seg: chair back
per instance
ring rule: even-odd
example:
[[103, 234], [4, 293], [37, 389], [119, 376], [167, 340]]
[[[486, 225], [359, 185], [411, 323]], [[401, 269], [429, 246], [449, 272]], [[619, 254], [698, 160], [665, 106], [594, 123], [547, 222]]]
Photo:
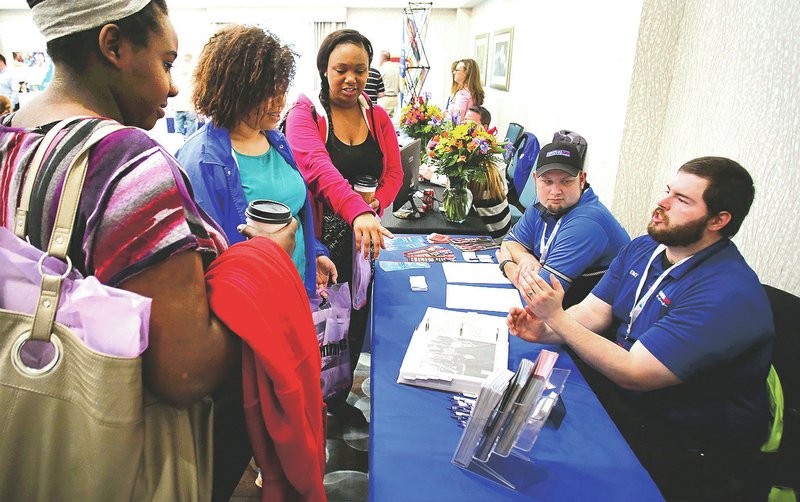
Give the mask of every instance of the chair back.
[[524, 131], [524, 127], [517, 123], [512, 123], [509, 124], [504, 141], [506, 144], [506, 150], [504, 154], [504, 159], [507, 165], [511, 160], [518, 147], [518, 143]]
[[764, 285], [773, 313], [775, 332], [773, 364], [780, 379], [784, 397], [784, 415], [783, 434], [778, 454], [781, 461], [777, 463], [779, 472], [775, 473], [781, 486], [790, 486], [796, 490], [800, 489], [800, 363], [800, 298], [789, 293], [768, 285]]

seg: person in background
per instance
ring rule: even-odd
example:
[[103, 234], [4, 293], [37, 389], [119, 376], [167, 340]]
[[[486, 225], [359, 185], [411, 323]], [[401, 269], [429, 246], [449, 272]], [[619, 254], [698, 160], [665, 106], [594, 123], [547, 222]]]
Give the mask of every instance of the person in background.
[[485, 107], [476, 105], [469, 108], [464, 118], [466, 120], [471, 120], [482, 125], [487, 132], [496, 136], [497, 131], [497, 127], [490, 127], [492, 115]]
[[398, 104], [398, 98], [400, 90], [400, 82], [399, 63], [391, 61], [391, 56], [389, 51], [383, 50], [380, 55], [380, 62], [378, 69], [381, 74], [385, 92], [383, 97], [378, 98], [377, 104], [386, 110], [390, 117], [394, 118]]
[[487, 167], [487, 178], [485, 182], [471, 181], [468, 186], [473, 195], [473, 206], [493, 239], [500, 240], [506, 235], [511, 227], [511, 216], [508, 204], [506, 186], [503, 173], [504, 167], [500, 170], [494, 162]]
[[385, 94], [385, 88], [380, 71], [375, 68], [370, 67], [369, 70], [367, 81], [364, 91], [370, 99], [372, 105], [376, 105], [379, 98], [383, 97]]
[[[178, 41], [164, 0], [131, 2], [126, 0], [30, 1], [34, 22], [47, 40], [47, 50], [56, 68], [52, 84], [18, 112], [4, 116], [0, 124], [0, 178], [13, 181], [0, 185], [0, 199], [17, 201], [34, 152], [45, 134], [57, 121], [76, 116], [91, 116], [68, 126], [57, 141], [53, 158], [46, 173], [40, 172], [36, 183], [48, 189], [36, 190], [30, 204], [34, 217], [28, 232], [31, 244], [41, 249], [47, 245], [55, 217], [51, 194], [60, 193], [69, 163], [94, 130], [117, 122], [131, 127], [112, 133], [94, 147], [76, 219], [81, 222], [69, 255], [75, 268], [85, 276], [93, 275], [103, 284], [128, 290], [152, 299], [148, 346], [143, 355], [143, 386], [160, 401], [179, 408], [191, 405], [213, 393], [215, 428], [234, 427], [228, 419], [230, 410], [241, 412], [241, 400], [232, 408], [224, 405], [237, 394], [237, 388], [225, 385], [241, 373], [241, 343], [210, 309], [204, 274], [210, 263], [227, 249], [227, 242], [216, 224], [196, 205], [179, 163], [141, 129], [151, 129], [165, 114], [168, 99], [178, 93], [169, 72], [178, 52]], [[242, 472], [226, 462], [215, 462], [214, 500], [228, 500]], [[294, 248], [294, 222], [279, 234], [268, 234], [289, 252]], [[0, 206], [0, 225], [8, 229], [14, 224], [14, 205]], [[215, 461], [227, 445], [214, 444]], [[187, 471], [195, 458], [183, 458]], [[220, 480], [235, 477], [232, 487]], [[77, 10], [91, 14], [69, 15]]]
[[193, 58], [191, 53], [185, 53], [180, 64], [176, 65], [175, 78], [176, 83], [182, 91], [170, 101], [175, 112], [175, 132], [182, 134], [186, 138], [192, 135], [197, 129], [197, 118], [192, 100], [193, 96], [193, 82], [192, 78], [193, 64]]
[[621, 248], [630, 241], [628, 234], [605, 206], [599, 200], [587, 182], [582, 159], [574, 145], [567, 143], [550, 143], [542, 148], [538, 156], [535, 176], [538, 203], [528, 208], [503, 241], [498, 256], [501, 271], [521, 292], [525, 292], [523, 277], [528, 274], [538, 274], [545, 279], [555, 273], [567, 293], [564, 306], [570, 306], [581, 301], [601, 278]]
[[8, 96], [12, 104], [12, 109], [16, 111], [19, 107], [18, 92], [19, 83], [15, 81], [14, 76], [7, 66], [6, 59], [1, 53], [0, 55], [0, 95]]
[[[496, 240], [502, 239], [508, 232], [511, 226], [511, 216], [508, 204], [507, 193], [507, 188], [505, 180], [505, 165], [498, 166], [494, 161], [487, 168], [487, 178], [485, 182], [471, 182], [468, 187], [473, 195], [473, 206], [483, 222], [492, 238]], [[489, 127], [491, 120], [491, 113], [482, 106], [472, 106], [465, 115], [465, 121], [472, 121], [479, 125], [489, 132]]]
[[0, 116], [4, 115], [13, 111], [13, 107], [11, 101], [9, 97], [4, 95], [0, 95]]
[[[383, 239], [394, 236], [375, 218], [391, 205], [402, 183], [403, 175], [397, 138], [389, 116], [383, 109], [372, 105], [363, 93], [373, 52], [369, 40], [357, 31], [346, 29], [333, 32], [324, 39], [317, 54], [317, 69], [322, 84], [318, 100], [301, 95], [291, 108], [286, 118], [286, 135], [295, 157], [323, 217], [317, 220], [322, 242], [327, 246], [341, 281], [352, 281], [354, 252], [378, 257], [381, 247], [385, 247]], [[351, 370], [355, 370], [364, 337], [369, 306], [352, 312], [349, 336]], [[346, 402], [347, 392], [328, 401], [331, 412], [360, 425], [367, 425], [363, 413]], [[368, 204], [352, 187], [358, 176], [371, 175], [379, 181], [374, 200]]]
[[[492, 134], [496, 134], [496, 128], [488, 129], [492, 118], [490, 113], [484, 106], [472, 106], [465, 115], [464, 120], [470, 120], [480, 125], [488, 132]], [[434, 167], [424, 163], [420, 167], [420, 176], [424, 179], [434, 184], [441, 186], [447, 186], [448, 182], [447, 177], [436, 173]], [[496, 195], [491, 198], [497, 200], [500, 198], [506, 201], [507, 208], [507, 200], [506, 196], [507, 190], [504, 179], [505, 173], [505, 165], [499, 168], [493, 165], [490, 169], [488, 175], [491, 179], [495, 177], [491, 171], [498, 170], [502, 184], [502, 195], [498, 192], [492, 192]], [[476, 193], [482, 193], [485, 188], [477, 192], [473, 191], [474, 197], [477, 197]], [[507, 227], [501, 235], [507, 234]], [[491, 185], [500, 187], [499, 184], [492, 183]], [[454, 68], [458, 62], [453, 62]]]
[[[562, 307], [563, 289], [556, 273], [546, 280], [536, 273], [525, 273], [519, 281], [528, 304], [525, 309], [512, 308], [507, 321], [513, 335], [538, 343], [565, 343], [576, 352], [586, 367], [581, 369], [623, 435], [668, 500], [766, 500], [769, 486], [757, 468], [758, 451], [769, 435], [771, 422], [767, 383], [773, 351], [774, 329], [772, 312], [764, 287], [730, 238], [737, 233], [754, 199], [753, 179], [739, 163], [722, 157], [701, 157], [682, 165], [653, 212], [646, 233], [623, 248], [590, 296], [565, 312]], [[602, 335], [612, 329], [610, 339]]]
[[477, 63], [472, 59], [462, 59], [457, 62], [452, 72], [452, 80], [451, 93], [446, 112], [449, 117], [459, 123], [463, 121], [466, 113], [473, 106], [479, 106], [483, 104], [484, 100], [484, 91], [480, 81]]
[[295, 74], [295, 53], [272, 34], [255, 26], [232, 25], [222, 29], [209, 40], [199, 57], [193, 83], [194, 93], [191, 106], [210, 118], [200, 130], [186, 141], [176, 154], [191, 180], [196, 201], [223, 229], [231, 244], [244, 240], [237, 227], [245, 223], [245, 210], [249, 202], [258, 199], [271, 199], [287, 205], [298, 222], [295, 250], [291, 256], [310, 298], [315, 297], [318, 285], [324, 288], [330, 278], [336, 279], [336, 269], [314, 234], [314, 218], [308, 191], [285, 137], [276, 128], [286, 101], [286, 92]]

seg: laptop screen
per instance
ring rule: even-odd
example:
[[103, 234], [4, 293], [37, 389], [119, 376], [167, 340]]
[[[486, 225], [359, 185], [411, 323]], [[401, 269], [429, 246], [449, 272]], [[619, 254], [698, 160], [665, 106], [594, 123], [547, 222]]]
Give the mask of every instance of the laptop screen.
[[403, 171], [403, 183], [393, 203], [393, 211], [400, 209], [411, 197], [416, 191], [418, 187], [419, 169], [421, 160], [420, 156], [421, 154], [420, 149], [421, 139], [415, 139], [400, 149], [401, 162]]

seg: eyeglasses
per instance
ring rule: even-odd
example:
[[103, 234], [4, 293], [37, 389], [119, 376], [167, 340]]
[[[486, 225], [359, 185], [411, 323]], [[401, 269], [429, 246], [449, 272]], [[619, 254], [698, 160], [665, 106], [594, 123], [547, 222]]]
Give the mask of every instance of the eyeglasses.
[[465, 71], [465, 69], [455, 69], [451, 72], [453, 73], [457, 73], [461, 71]]

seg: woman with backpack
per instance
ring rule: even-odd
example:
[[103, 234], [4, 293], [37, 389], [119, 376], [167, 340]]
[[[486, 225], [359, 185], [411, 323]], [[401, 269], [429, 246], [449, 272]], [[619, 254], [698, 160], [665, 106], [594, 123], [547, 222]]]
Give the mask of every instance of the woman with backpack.
[[[317, 100], [301, 94], [289, 112], [286, 121], [286, 135], [300, 169], [317, 203], [317, 233], [330, 252], [341, 282], [352, 281], [354, 252], [377, 258], [381, 248], [385, 248], [384, 239], [394, 236], [381, 225], [378, 218], [385, 208], [390, 207], [402, 183], [403, 175], [397, 138], [390, 118], [382, 108], [373, 106], [364, 93], [373, 51], [370, 41], [357, 31], [346, 29], [333, 32], [324, 39], [317, 54], [317, 67], [321, 83], [321, 90]], [[351, 372], [355, 370], [365, 334], [368, 308], [352, 311], [349, 335]], [[347, 392], [328, 400], [329, 411], [356, 425], [367, 425], [363, 414], [346, 402]], [[369, 204], [352, 188], [357, 178], [366, 175], [378, 180], [373, 200]]]

